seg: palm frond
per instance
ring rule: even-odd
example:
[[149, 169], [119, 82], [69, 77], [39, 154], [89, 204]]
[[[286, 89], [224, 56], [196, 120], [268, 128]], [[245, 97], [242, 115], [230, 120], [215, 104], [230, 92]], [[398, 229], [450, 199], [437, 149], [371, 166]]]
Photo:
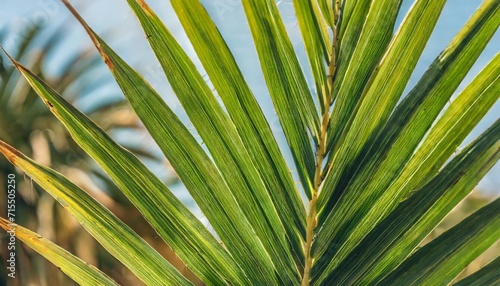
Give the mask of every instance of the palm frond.
[[[460, 151], [455, 150], [500, 97], [500, 54], [494, 55], [491, 60], [450, 104], [445, 106], [500, 25], [500, 4], [498, 0], [485, 0], [451, 42], [434, 61], [408, 95], [403, 93], [447, 1], [416, 0], [397, 31], [393, 33], [402, 0], [346, 1], [292, 1], [310, 69], [301, 67], [275, 1], [243, 1], [242, 5], [269, 93], [293, 158], [289, 167], [261, 107], [225, 40], [203, 5], [197, 1], [172, 0], [172, 5], [209, 79], [209, 83], [167, 27], [143, 0], [127, 0], [179, 101], [203, 142], [199, 142], [154, 88], [99, 36], [67, 1], [62, 1], [82, 25], [128, 101], [212, 226], [211, 233], [141, 161], [111, 138], [105, 130], [66, 100], [37, 74], [12, 59], [14, 64], [52, 113], [61, 121], [78, 145], [95, 160], [162, 238], [197, 277], [208, 285], [448, 285], [472, 261], [500, 238], [499, 199], [495, 200], [423, 246], [418, 247], [447, 214], [463, 200], [500, 158], [500, 120]], [[188, 285], [192, 283], [109, 211], [60, 174], [33, 161], [5, 143], [1, 143], [0, 151], [57, 199], [107, 249], [148, 285]], [[487, 283], [498, 280], [497, 260], [459, 283]], [[36, 248], [57, 264], [65, 253]], [[289, 169], [296, 169], [302, 188], [297, 187]], [[103, 274], [97, 270], [86, 267], [93, 278]], [[67, 268], [68, 275], [79, 275], [76, 269]], [[64, 84], [59, 90], [67, 94], [69, 84]], [[113, 103], [93, 110], [103, 112]], [[71, 261], [72, 266], [82, 262], [70, 256]]]

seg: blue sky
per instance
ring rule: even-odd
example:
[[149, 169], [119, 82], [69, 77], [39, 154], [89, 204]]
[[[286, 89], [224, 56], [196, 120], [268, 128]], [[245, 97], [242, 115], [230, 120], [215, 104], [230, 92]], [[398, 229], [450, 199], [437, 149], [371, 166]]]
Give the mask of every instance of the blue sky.
[[[110, 42], [112, 47], [141, 73], [163, 96], [169, 105], [187, 122], [187, 118], [180, 107], [151, 52], [139, 25], [123, 0], [92, 1], [84, 0], [73, 0], [72, 3], [94, 29]], [[285, 146], [285, 141], [272, 107], [260, 69], [250, 33], [245, 21], [244, 13], [239, 0], [204, 0], [203, 2], [231, 48], [242, 70], [265, 112], [281, 146]], [[27, 24], [42, 22], [55, 26], [63, 23], [67, 28], [67, 39], [64, 46], [59, 49], [50, 68], [57, 72], [57, 65], [73, 52], [89, 46], [90, 42], [83, 31], [58, 0], [0, 0], [0, 28], [8, 24], [15, 29]], [[408, 92], [431, 62], [455, 35], [482, 1], [476, 0], [450, 0], [446, 6], [434, 32], [407, 87]], [[194, 52], [182, 30], [168, 1], [148, 1], [178, 39], [182, 46], [195, 58]], [[278, 1], [284, 21], [302, 65], [308, 67], [290, 0]], [[500, 49], [500, 37], [497, 33], [456, 92], [459, 93], [466, 85]], [[480, 184], [479, 188], [488, 193], [500, 193], [500, 164], [497, 164]], [[461, 146], [462, 147], [477, 136], [495, 121], [500, 113], [500, 101], [493, 108]], [[413, 1], [403, 1], [402, 12], [406, 12]], [[112, 82], [107, 88], [117, 90], [117, 86]], [[4, 45], [8, 48], [8, 40], [2, 40]], [[292, 158], [287, 154], [289, 164]], [[203, 70], [199, 62], [198, 69]], [[85, 102], [79, 103], [84, 106]]]

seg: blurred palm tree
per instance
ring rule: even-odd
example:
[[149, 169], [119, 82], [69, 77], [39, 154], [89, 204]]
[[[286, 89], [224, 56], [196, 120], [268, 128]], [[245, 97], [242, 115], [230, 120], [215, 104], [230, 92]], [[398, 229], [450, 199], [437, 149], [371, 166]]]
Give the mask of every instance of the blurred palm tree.
[[[144, 222], [142, 217], [102, 171], [89, 158], [71, 138], [66, 130], [47, 108], [30, 86], [1, 54], [0, 59], [0, 136], [40, 162], [70, 177], [124, 220], [137, 229], [146, 239], [156, 237], [155, 232]], [[3, 158], [0, 158], [0, 215], [5, 217], [7, 196], [5, 180], [8, 174], [17, 174], [16, 223], [28, 226], [63, 246], [74, 251], [87, 262], [94, 263], [100, 262], [110, 275], [130, 281], [126, 270], [104, 252], [91, 236], [86, 233], [74, 219], [61, 209], [47, 193], [38, 191], [37, 187]], [[47, 71], [47, 59], [63, 45], [64, 27], [51, 31], [44, 27], [36, 26], [26, 29], [9, 50], [16, 58], [21, 59], [36, 73], [46, 79], [49, 84], [63, 93], [68, 101], [75, 103], [89, 100], [90, 94], [94, 95], [109, 82], [106, 71], [100, 63], [100, 58], [86, 50], [75, 53], [57, 66], [58, 76]], [[141, 132], [142, 128], [133, 112], [125, 103], [125, 98], [108, 93], [103, 95], [92, 105], [86, 109], [86, 114], [109, 132]], [[20, 279], [14, 280], [23, 285], [72, 285], [73, 281], [63, 275], [53, 266], [47, 263], [30, 249], [19, 247], [17, 252]], [[129, 141], [127, 148], [138, 156], [159, 162], [152, 152]], [[0, 31], [0, 42], [4, 42], [11, 36], [7, 27]], [[6, 258], [7, 245], [1, 245], [2, 256]], [[167, 248], [157, 240], [157, 248], [164, 249], [164, 255]], [[33, 49], [33, 43], [43, 48]], [[5, 266], [0, 272], [5, 277]], [[172, 182], [176, 179], [172, 176], [167, 178]]]

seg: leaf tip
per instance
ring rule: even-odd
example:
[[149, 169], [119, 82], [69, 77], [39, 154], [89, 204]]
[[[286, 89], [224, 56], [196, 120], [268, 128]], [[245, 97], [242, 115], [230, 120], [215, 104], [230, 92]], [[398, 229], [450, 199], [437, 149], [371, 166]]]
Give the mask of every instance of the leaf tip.
[[143, 12], [144, 12], [149, 16], [153, 15], [153, 12], [146, 2], [143, 0], [136, 0], [140, 7], [142, 8]]
[[12, 164], [16, 165], [15, 160], [16, 162], [16, 158], [20, 157], [23, 155], [19, 151], [14, 148], [6, 143], [4, 141], [0, 140], [0, 153], [2, 153]]
[[17, 69], [21, 69], [19, 68], [23, 66], [22, 65], [11, 57], [9, 53], [6, 51], [2, 45], [0, 45], [0, 48], [5, 54], [12, 63]]
[[63, 3], [73, 15], [80, 23], [86, 31], [89, 36], [103, 59], [106, 65], [112, 70], [114, 69], [114, 65], [111, 59], [106, 53], [104, 50], [102, 44], [101, 46], [101, 41], [97, 35], [90, 27], [71, 4], [66, 0], [61, 0]]

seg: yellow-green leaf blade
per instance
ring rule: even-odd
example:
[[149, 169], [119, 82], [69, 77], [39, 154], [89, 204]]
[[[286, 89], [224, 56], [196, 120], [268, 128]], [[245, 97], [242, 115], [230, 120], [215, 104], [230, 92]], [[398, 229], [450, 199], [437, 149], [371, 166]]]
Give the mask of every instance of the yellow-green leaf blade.
[[23, 227], [10, 223], [7, 219], [0, 218], [0, 227], [7, 231], [7, 235], [11, 236], [14, 235], [16, 239], [18, 239], [37, 252], [59, 268], [63, 272], [80, 285], [99, 286], [118, 286], [118, 284], [100, 270], [89, 264], [48, 240], [33, 232]]
[[69, 212], [79, 221], [82, 225], [103, 247], [120, 261], [140, 279], [147, 284], [156, 285], [167, 282], [171, 285], [192, 285], [189, 281], [185, 278], [154, 249], [107, 209], [85, 192], [59, 173], [38, 164], [4, 142], [0, 140], [0, 152], [13, 164], [22, 170], [52, 196]]

